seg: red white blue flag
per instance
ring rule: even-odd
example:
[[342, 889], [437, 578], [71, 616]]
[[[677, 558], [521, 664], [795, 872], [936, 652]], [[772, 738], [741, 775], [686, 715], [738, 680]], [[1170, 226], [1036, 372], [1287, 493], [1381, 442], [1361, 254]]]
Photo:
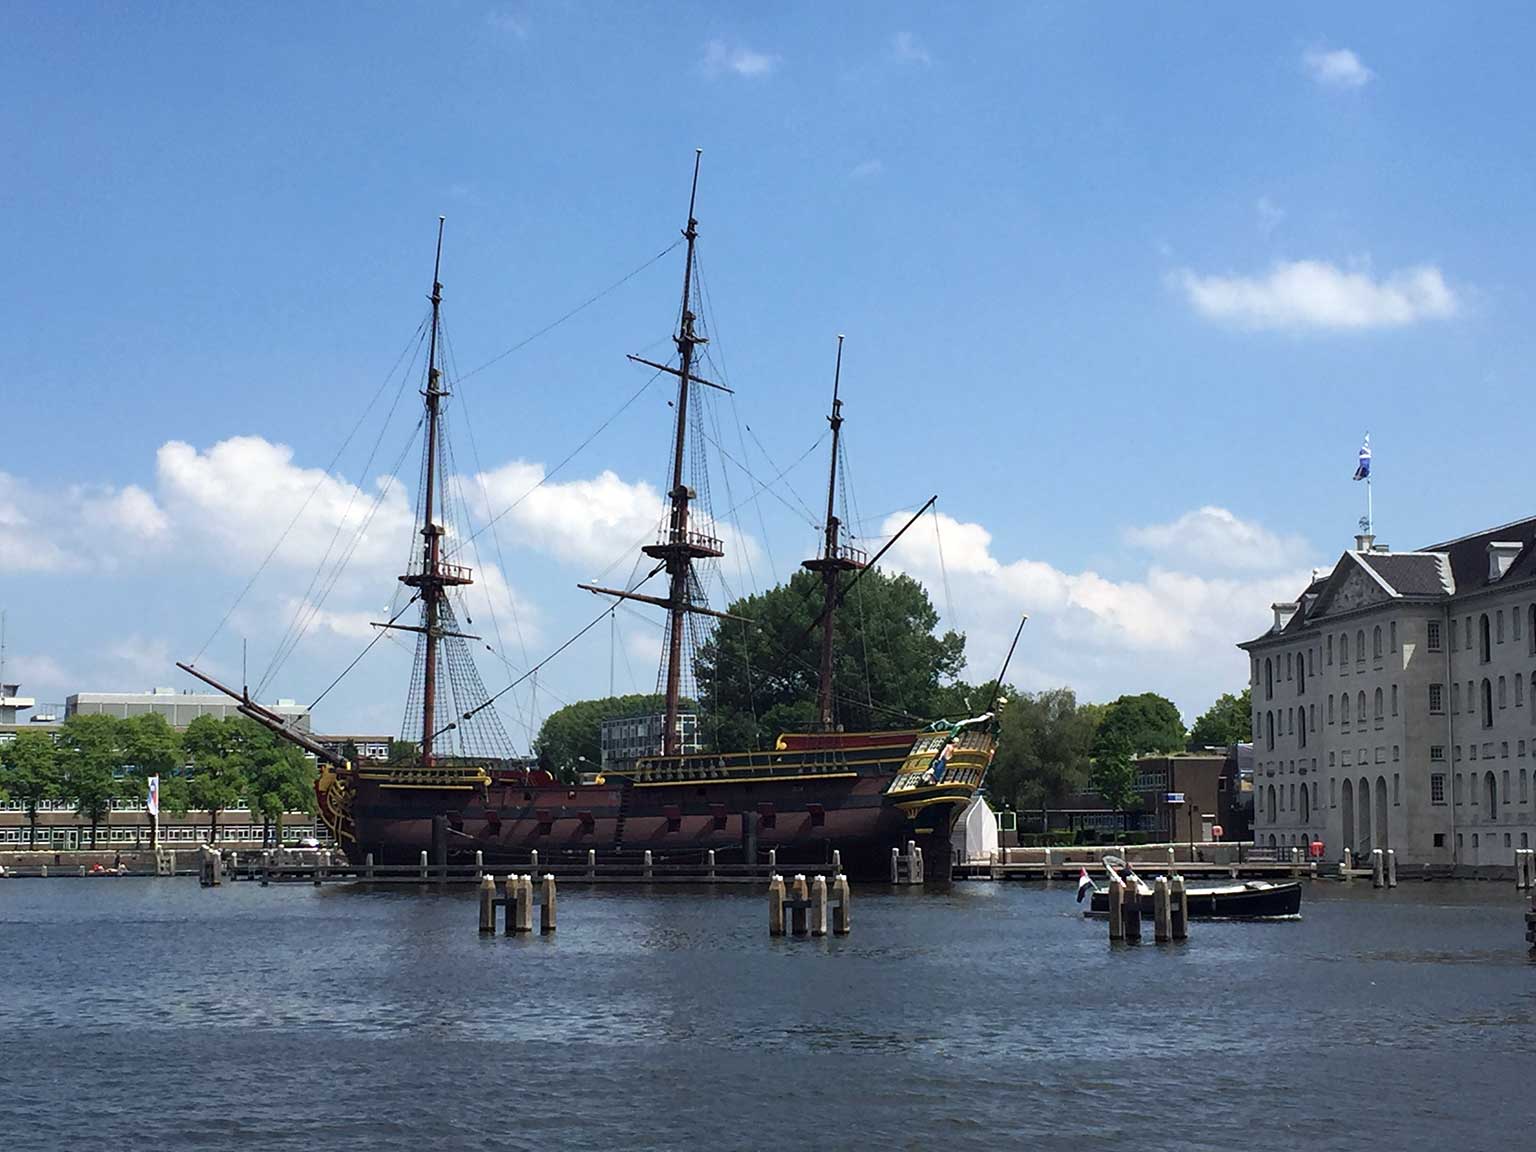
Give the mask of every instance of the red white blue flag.
[[1077, 902], [1081, 902], [1086, 894], [1094, 890], [1094, 885], [1087, 872], [1086, 869], [1080, 869], [1080, 878], [1077, 890]]

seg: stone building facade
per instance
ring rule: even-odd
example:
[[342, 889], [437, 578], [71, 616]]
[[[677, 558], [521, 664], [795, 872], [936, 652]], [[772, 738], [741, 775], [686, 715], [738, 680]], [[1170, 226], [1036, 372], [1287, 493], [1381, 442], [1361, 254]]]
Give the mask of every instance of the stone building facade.
[[1254, 748], [1254, 836], [1258, 845], [1284, 847], [1321, 840], [1329, 857], [1391, 847], [1402, 863], [1471, 869], [1513, 865], [1515, 850], [1536, 844], [1536, 526], [1535, 517], [1408, 553], [1393, 553], [1362, 535], [1329, 572], [1317, 576], [1294, 603], [1274, 604], [1274, 623], [1268, 632], [1239, 646], [1250, 655]]

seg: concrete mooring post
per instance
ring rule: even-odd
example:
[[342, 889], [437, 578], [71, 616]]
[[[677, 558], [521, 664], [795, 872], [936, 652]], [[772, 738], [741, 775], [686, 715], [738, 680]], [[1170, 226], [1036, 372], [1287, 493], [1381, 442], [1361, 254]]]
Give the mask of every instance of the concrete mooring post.
[[796, 874], [793, 879], [790, 894], [791, 899], [794, 905], [791, 909], [791, 931], [796, 936], [806, 935], [808, 926], [807, 909], [803, 902], [810, 900], [805, 874]]
[[1385, 872], [1386, 884], [1388, 888], [1395, 888], [1397, 884], [1397, 861], [1395, 849], [1387, 849], [1385, 855]]
[[483, 851], [478, 849], [475, 852], [475, 857], [476, 879], [481, 879], [484, 875]]
[[589, 849], [587, 853], [587, 879], [594, 879], [596, 874], [596, 853], [594, 849]]
[[819, 874], [814, 877], [811, 888], [810, 933], [813, 937], [825, 937], [828, 933], [828, 889], [825, 877]]
[[541, 934], [553, 933], [556, 929], [556, 908], [557, 904], [556, 883], [554, 875], [546, 873], [542, 879], [542, 902], [540, 912], [540, 928]]
[[428, 871], [429, 867], [428, 858], [428, 851], [422, 850], [419, 856], [419, 879], [423, 881], [428, 879]]
[[532, 932], [532, 915], [533, 893], [531, 877], [525, 875], [509, 874], [506, 881], [507, 921], [506, 934], [522, 934]]
[[833, 934], [838, 935], [848, 935], [851, 928], [851, 890], [846, 875], [839, 873], [834, 879], [832, 889], [834, 902], [833, 915]]
[[834, 876], [842, 874], [842, 867], [840, 850], [833, 848], [831, 862]]
[[898, 848], [892, 847], [890, 854], [890, 881], [893, 885], [900, 882], [900, 852]]
[[1292, 847], [1290, 851], [1291, 875], [1295, 879], [1300, 876], [1302, 864], [1301, 851], [1299, 847]]
[[909, 883], [917, 884], [923, 882], [921, 851], [913, 840], [908, 840], [907, 845], [908, 875]]
[[653, 878], [653, 858], [651, 850], [647, 849], [643, 851], [643, 877], [648, 880]]
[[496, 927], [496, 895], [494, 878], [485, 875], [481, 880], [479, 891], [479, 931], [481, 935], [494, 934]]
[[537, 849], [530, 851], [530, 877], [534, 877], [538, 875], [539, 861], [539, 855]]
[[706, 856], [707, 863], [708, 879], [712, 881], [716, 879], [716, 851], [713, 849], [709, 849]]
[[366, 879], [370, 880], [374, 878], [374, 857], [372, 852], [365, 853], [364, 868], [364, 874]]
[[769, 936], [783, 936], [785, 932], [785, 904], [786, 894], [783, 878], [775, 873], [769, 879], [768, 892]]
[[1125, 885], [1122, 879], [1117, 876], [1111, 879], [1108, 893], [1109, 935], [1111, 941], [1121, 940], [1125, 939], [1124, 926], [1124, 907]]
[[1170, 845], [1166, 850], [1166, 860], [1168, 872], [1170, 876], [1176, 871], [1176, 857], [1174, 847]]
[[1342, 858], [1342, 868], [1345, 879], [1351, 879], [1350, 873], [1354, 867], [1353, 853], [1351, 849], [1346, 847], [1343, 851]]
[[1154, 883], [1154, 934], [1156, 942], [1165, 943], [1172, 939], [1172, 927], [1170, 891], [1169, 879], [1165, 876], [1158, 876]]
[[771, 875], [776, 872], [777, 864], [777, 849], [768, 849], [768, 867]]
[[1172, 881], [1171, 902], [1171, 938], [1176, 941], [1187, 939], [1188, 933], [1188, 896], [1185, 881], [1182, 876], [1175, 876]]
[[1385, 886], [1385, 860], [1383, 851], [1378, 848], [1371, 851], [1371, 859], [1372, 883], [1373, 888], [1381, 888]]

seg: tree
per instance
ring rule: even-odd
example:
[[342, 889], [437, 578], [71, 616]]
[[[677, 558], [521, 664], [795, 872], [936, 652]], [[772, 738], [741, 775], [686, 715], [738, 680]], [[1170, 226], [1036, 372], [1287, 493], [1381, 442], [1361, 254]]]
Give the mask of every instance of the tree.
[[[753, 622], [721, 621], [699, 651], [696, 670], [707, 725], [717, 749], [753, 749], [771, 744], [780, 731], [806, 727], [815, 720], [820, 638], [817, 626], [824, 589], [818, 574], [802, 571], [776, 588], [732, 602], [727, 611]], [[964, 635], [952, 631], [936, 636], [938, 617], [921, 584], [908, 576], [875, 569], [865, 572], [834, 617], [834, 716], [846, 731], [888, 728], [895, 723], [934, 719], [955, 705], [953, 684], [964, 663]]]
[[216, 719], [210, 716], [199, 716], [191, 722], [182, 736], [183, 746], [192, 762], [192, 773], [187, 782], [186, 800], [191, 808], [209, 813], [209, 843], [217, 842], [218, 816], [246, 794], [248, 786], [246, 771], [250, 761], [247, 751], [247, 733], [242, 725], [255, 725], [243, 718]]
[[1120, 735], [1111, 735], [1108, 739], [1099, 741], [1100, 750], [1094, 759], [1089, 778], [1093, 788], [1117, 814], [1130, 808], [1139, 800], [1135, 785], [1136, 768], [1131, 746]]
[[391, 743], [388, 759], [388, 764], [397, 766], [415, 764], [420, 751], [415, 741], [396, 740]]
[[0, 765], [4, 770], [6, 790], [10, 797], [21, 804], [29, 822], [29, 847], [36, 848], [37, 809], [43, 801], [59, 798], [61, 782], [57, 751], [50, 734], [42, 731], [21, 731], [8, 743], [0, 747]]
[[90, 846], [96, 847], [98, 826], [109, 817], [113, 800], [123, 795], [124, 789], [118, 775], [124, 763], [124, 722], [110, 715], [77, 713], [66, 718], [58, 731], [58, 748], [61, 773], [60, 797], [74, 803], [77, 813], [90, 822]]
[[261, 726], [242, 719], [249, 791], [253, 809], [261, 813], [263, 821], [263, 843], [270, 841], [274, 827], [276, 843], [282, 844], [283, 815], [291, 811], [314, 812], [317, 806], [314, 788], [316, 773], [314, 765], [298, 748]]
[[1171, 701], [1155, 693], [1148, 692], [1133, 696], [1122, 696], [1108, 706], [1096, 736], [1093, 753], [1095, 758], [1123, 750], [1132, 755], [1147, 753], [1179, 751], [1185, 747], [1186, 737], [1184, 726], [1177, 708]]
[[1240, 696], [1222, 694], [1205, 713], [1198, 717], [1190, 733], [1190, 744], [1202, 746], [1226, 746], [1247, 741], [1251, 735], [1251, 689], [1246, 687]]
[[[1078, 703], [1072, 689], [1063, 687], [1034, 694], [1005, 690], [1001, 694], [1008, 702], [1001, 707], [1001, 729], [996, 755], [987, 777], [987, 789], [996, 804], [1021, 809], [1060, 805], [1070, 792], [1080, 789], [1087, 779], [1092, 745], [1103, 707]], [[971, 696], [986, 701], [991, 690], [977, 689]]]
[[600, 727], [603, 720], [650, 715], [663, 711], [662, 698], [648, 694], [632, 694], [576, 702], [556, 710], [546, 717], [532, 746], [540, 767], [564, 782], [576, 782], [582, 770], [596, 770], [601, 763]]
[[[123, 757], [130, 770], [130, 777], [136, 784], [138, 798], [147, 797], [148, 777], [155, 776], [161, 777], [162, 803], [165, 796], [167, 784], [182, 765], [181, 740], [162, 714], [150, 713], [128, 719], [121, 724], [121, 737]], [[153, 820], [146, 811], [146, 822]]]

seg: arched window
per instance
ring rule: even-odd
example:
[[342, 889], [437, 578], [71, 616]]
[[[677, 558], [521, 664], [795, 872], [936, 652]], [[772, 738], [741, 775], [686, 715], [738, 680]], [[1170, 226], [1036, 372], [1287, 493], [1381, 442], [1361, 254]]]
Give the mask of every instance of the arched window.
[[1373, 631], [1372, 650], [1373, 658], [1378, 661], [1382, 659], [1384, 651], [1383, 646], [1383, 630], [1378, 624]]
[[1364, 726], [1367, 716], [1367, 711], [1366, 696], [1364, 690], [1359, 690], [1357, 698], [1357, 716], [1360, 724]]
[[1383, 690], [1378, 686], [1374, 692], [1374, 719], [1379, 722], [1384, 718], [1384, 697]]
[[1399, 715], [1398, 696], [1398, 686], [1394, 683], [1391, 687], [1391, 711], [1393, 716]]
[[1300, 818], [1301, 823], [1305, 824], [1310, 821], [1310, 817], [1311, 801], [1305, 784], [1301, 791]]
[[1328, 696], [1327, 709], [1327, 721], [1330, 726], [1336, 723], [1336, 708], [1335, 699], [1331, 694]]
[[1364, 628], [1357, 630], [1356, 641], [1356, 663], [1360, 664], [1364, 662], [1366, 658], [1365, 633]]
[[1273, 663], [1270, 658], [1266, 658], [1264, 667], [1265, 669], [1265, 700], [1273, 699]]
[[1304, 749], [1306, 745], [1307, 729], [1305, 713], [1302, 710], [1301, 721], [1298, 734], [1298, 743], [1299, 747]]
[[1536, 602], [1529, 606], [1527, 613], [1527, 631], [1529, 650], [1532, 654], [1536, 654]]
[[1341, 665], [1347, 665], [1349, 661], [1349, 639], [1346, 633], [1340, 635], [1340, 661]]
[[[1330, 666], [1333, 664], [1334, 650], [1334, 637], [1330, 634], [1326, 639], [1326, 654], [1325, 663]], [[1536, 622], [1532, 626], [1533, 633], [1536, 633]], [[1532, 613], [1536, 613], [1536, 605], [1533, 605]]]
[[1308, 706], [1309, 726], [1310, 731], [1314, 733], [1317, 731], [1316, 710], [1316, 705], [1314, 703]]
[[1479, 658], [1481, 663], [1488, 663], [1491, 659], [1491, 632], [1489, 615], [1482, 613], [1479, 620]]
[[1487, 818], [1491, 821], [1497, 820], [1497, 803], [1498, 789], [1495, 776], [1492, 771], [1487, 771], [1484, 778], [1484, 796], [1487, 806]]
[[1340, 695], [1341, 722], [1342, 726], [1347, 727], [1351, 724], [1351, 707], [1349, 694], [1347, 692]]
[[1507, 678], [1501, 675], [1498, 679], [1498, 706], [1501, 710], [1507, 707]]
[[1273, 712], [1266, 712], [1267, 730], [1267, 749], [1273, 751], [1275, 744], [1274, 717]]
[[1277, 808], [1277, 799], [1275, 785], [1269, 785], [1267, 789], [1267, 816], [1268, 822], [1272, 824], [1276, 822]]
[[1488, 678], [1484, 678], [1481, 683], [1482, 711], [1482, 723], [1485, 728], [1491, 728], [1493, 724], [1493, 696], [1492, 683]]
[[1306, 688], [1306, 672], [1305, 655], [1302, 653], [1297, 653], [1297, 695], [1305, 694]]

